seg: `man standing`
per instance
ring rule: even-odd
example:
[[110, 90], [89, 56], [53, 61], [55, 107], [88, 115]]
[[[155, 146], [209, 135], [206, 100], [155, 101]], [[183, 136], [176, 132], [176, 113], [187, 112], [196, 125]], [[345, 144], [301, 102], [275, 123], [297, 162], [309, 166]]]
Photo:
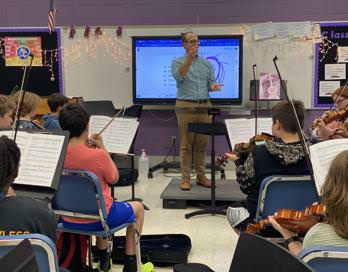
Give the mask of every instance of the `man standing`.
[[195, 169], [197, 180], [197, 184], [209, 188], [211, 187], [211, 182], [205, 175], [205, 153], [208, 142], [208, 136], [194, 133], [188, 133], [188, 123], [211, 123], [211, 118], [208, 114], [206, 109], [211, 106], [209, 99], [209, 91], [219, 91], [222, 85], [216, 83], [213, 67], [211, 63], [205, 59], [198, 56], [199, 42], [197, 35], [192, 32], [182, 33], [182, 44], [186, 52], [185, 56], [173, 60], [172, 65], [172, 74], [176, 81], [177, 87], [176, 112], [178, 123], [180, 142], [180, 156], [182, 179], [181, 190], [190, 190], [190, 176], [193, 145], [194, 147]]

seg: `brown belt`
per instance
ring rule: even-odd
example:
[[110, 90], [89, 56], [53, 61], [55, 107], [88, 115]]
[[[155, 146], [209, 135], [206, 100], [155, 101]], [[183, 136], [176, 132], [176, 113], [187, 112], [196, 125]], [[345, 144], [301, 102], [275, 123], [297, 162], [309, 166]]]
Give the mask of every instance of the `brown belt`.
[[180, 101], [192, 103], [201, 104], [208, 103], [209, 101], [209, 99], [203, 99], [195, 100], [181, 99], [177, 99], [177, 101]]

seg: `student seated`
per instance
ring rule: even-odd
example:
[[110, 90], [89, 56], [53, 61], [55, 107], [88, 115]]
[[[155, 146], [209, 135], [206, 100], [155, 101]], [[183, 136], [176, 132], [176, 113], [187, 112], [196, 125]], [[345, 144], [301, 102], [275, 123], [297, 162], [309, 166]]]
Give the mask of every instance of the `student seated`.
[[[242, 230], [246, 228], [248, 223], [252, 223], [255, 218], [261, 182], [266, 177], [274, 175], [307, 175], [309, 172], [298, 134], [297, 132], [296, 121], [294, 116], [287, 101], [283, 101], [276, 104], [272, 109], [271, 113], [273, 122], [272, 125], [272, 132], [274, 139], [268, 141], [263, 145], [257, 146], [252, 150], [244, 161], [235, 154], [231, 153], [226, 153], [227, 157], [235, 162], [236, 166], [236, 177], [242, 191], [247, 195], [246, 202], [246, 207], [241, 207], [235, 208], [229, 207], [227, 211], [227, 218], [232, 227]], [[303, 126], [305, 113], [303, 102], [294, 100], [294, 106], [302, 129]]]
[[[348, 117], [344, 117], [340, 119], [333, 118], [329, 123], [325, 124], [324, 119], [330, 116], [336, 116], [330, 111], [326, 111], [321, 117], [314, 120], [312, 125], [316, 125], [311, 131], [311, 141], [316, 142], [335, 138], [339, 138], [341, 137], [339, 133], [337, 133], [340, 129], [345, 128], [344, 123], [348, 121]], [[348, 86], [341, 86], [332, 93], [331, 98], [333, 103], [335, 103], [335, 107], [334, 111], [337, 110], [346, 111], [344, 110], [348, 105]]]
[[51, 113], [43, 116], [44, 124], [44, 128], [50, 130], [61, 130], [61, 129], [58, 118], [60, 112], [63, 106], [69, 101], [67, 97], [64, 95], [57, 93], [53, 93], [48, 97], [47, 102], [49, 107], [51, 111]]
[[12, 114], [13, 116], [14, 105], [9, 97], [4, 95], [0, 95], [0, 129], [7, 129], [11, 127], [13, 121]]
[[[18, 128], [23, 129], [42, 129], [42, 128], [37, 122], [32, 120], [36, 115], [41, 99], [39, 96], [31, 92], [26, 91], [25, 94], [22, 106], [22, 109], [20, 117], [19, 122]], [[15, 104], [16, 105], [18, 105], [18, 103], [21, 97], [21, 91], [17, 91], [11, 98]]]
[[0, 235], [16, 235], [30, 233], [36, 233], [43, 234], [51, 238], [53, 242], [56, 242], [56, 228], [57, 222], [56, 217], [52, 211], [48, 209], [47, 204], [35, 200], [31, 198], [17, 196], [11, 186], [18, 174], [19, 168], [19, 164], [21, 153], [16, 143], [12, 140], [5, 136], [1, 136], [0, 139]]
[[348, 166], [348, 150], [346, 150], [337, 155], [333, 161], [330, 167], [323, 186], [321, 190], [322, 199], [322, 203], [326, 208], [324, 222], [315, 224], [307, 233], [304, 238], [303, 243], [298, 239], [297, 234], [279, 225], [272, 215], [268, 218], [273, 227], [280, 232], [285, 240], [289, 250], [296, 255], [305, 247], [320, 245], [331, 246], [348, 246]]
[[[70, 138], [67, 153], [64, 164], [65, 168], [85, 170], [91, 171], [97, 175], [101, 184], [107, 212], [107, 223], [111, 229], [117, 226], [133, 220], [135, 216], [139, 232], [141, 232], [144, 218], [144, 210], [143, 205], [139, 202], [123, 202], [113, 201], [109, 184], [114, 184], [118, 181], [119, 175], [117, 168], [105, 148], [101, 136], [93, 135], [91, 140], [97, 148], [90, 147], [87, 143], [88, 141], [88, 130], [89, 116], [85, 109], [78, 104], [66, 104], [61, 111], [59, 115], [59, 122], [62, 129], [70, 132]], [[136, 272], [136, 267], [134, 231], [133, 224], [127, 227], [126, 236], [125, 262], [123, 271], [128, 272]], [[63, 225], [72, 228], [91, 230], [103, 230], [101, 223], [89, 220], [76, 219], [67, 217], [63, 217]], [[104, 267], [106, 260], [107, 240], [101, 237], [97, 237], [97, 246], [100, 254], [100, 266]]]

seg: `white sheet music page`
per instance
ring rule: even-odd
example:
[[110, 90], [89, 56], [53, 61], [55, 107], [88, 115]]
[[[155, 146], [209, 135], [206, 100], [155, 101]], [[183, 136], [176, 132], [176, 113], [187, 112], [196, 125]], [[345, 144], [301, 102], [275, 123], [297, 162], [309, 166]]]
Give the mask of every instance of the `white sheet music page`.
[[337, 155], [341, 152], [348, 149], [348, 139], [332, 139], [334, 140], [329, 140], [318, 143], [310, 146], [310, 152], [314, 175], [316, 185], [318, 193], [320, 196], [320, 191], [325, 181], [326, 176], [330, 167], [332, 161], [335, 157]]
[[[103, 139], [103, 142], [107, 151], [111, 153], [124, 154], [128, 154], [136, 132], [138, 127], [139, 123], [136, 118], [126, 118], [116, 117], [112, 122], [103, 132], [101, 135]], [[100, 132], [105, 126], [112, 118], [107, 116], [94, 115], [90, 117], [89, 127], [89, 131], [90, 135], [96, 133]]]
[[22, 153], [20, 163], [19, 174], [15, 181], [16, 184], [33, 185], [38, 186], [51, 187], [62, 149], [65, 137], [62, 135], [38, 134], [29, 133], [28, 142], [24, 151], [21, 150]]
[[225, 122], [229, 138], [232, 148], [236, 145], [234, 144], [245, 142], [249, 142], [250, 137], [252, 137], [251, 134], [252, 134], [250, 126], [249, 119], [243, 118], [239, 118], [235, 119], [226, 119]]
[[[16, 140], [17, 146], [18, 146], [20, 150], [25, 150], [27, 143], [28, 133], [26, 132], [18, 131], [17, 133]], [[1, 131], [1, 135], [4, 135], [8, 137], [8, 138], [13, 140], [14, 136], [14, 133], [12, 133], [12, 130], [4, 130], [6, 131]]]
[[90, 115], [89, 126], [89, 135], [95, 134], [101, 131], [105, 126], [112, 118], [108, 116], [98, 115], [92, 115], [91, 117]]
[[[266, 118], [262, 117], [264, 118], [259, 118], [257, 119], [258, 123], [257, 132], [258, 134], [265, 133], [272, 134], [272, 122], [273, 124], [272, 118]], [[255, 118], [251, 119], [250, 119], [253, 131], [254, 134], [255, 128]]]
[[110, 126], [103, 133], [103, 141], [106, 148], [110, 153], [124, 154], [128, 154], [132, 143], [136, 133], [139, 123], [136, 118], [115, 118]]
[[[255, 134], [255, 118], [248, 119], [244, 118], [239, 118], [235, 119], [226, 119], [225, 121], [231, 146], [234, 147], [235, 144], [244, 142], [247, 143]], [[258, 134], [265, 132], [270, 134], [272, 133], [271, 129], [272, 125], [272, 118], [258, 118]]]
[[[51, 187], [56, 169], [58, 164], [64, 141], [65, 136], [61, 135], [57, 135], [36, 133], [30, 133], [22, 131], [17, 132], [16, 142], [21, 152], [21, 156], [18, 177], [15, 179], [14, 183], [18, 184], [40, 186], [47, 187]], [[1, 135], [7, 135], [10, 139], [12, 132], [10, 131], [1, 131]]]

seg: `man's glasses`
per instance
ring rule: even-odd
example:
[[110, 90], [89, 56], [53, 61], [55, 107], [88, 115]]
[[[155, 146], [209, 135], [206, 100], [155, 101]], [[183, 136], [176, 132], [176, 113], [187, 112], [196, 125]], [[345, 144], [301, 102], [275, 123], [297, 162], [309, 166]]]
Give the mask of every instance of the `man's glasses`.
[[201, 42], [197, 39], [193, 40], [185, 41], [185, 42], [190, 44], [191, 45], [197, 45], [195, 44], [199, 45], [200, 43]]

